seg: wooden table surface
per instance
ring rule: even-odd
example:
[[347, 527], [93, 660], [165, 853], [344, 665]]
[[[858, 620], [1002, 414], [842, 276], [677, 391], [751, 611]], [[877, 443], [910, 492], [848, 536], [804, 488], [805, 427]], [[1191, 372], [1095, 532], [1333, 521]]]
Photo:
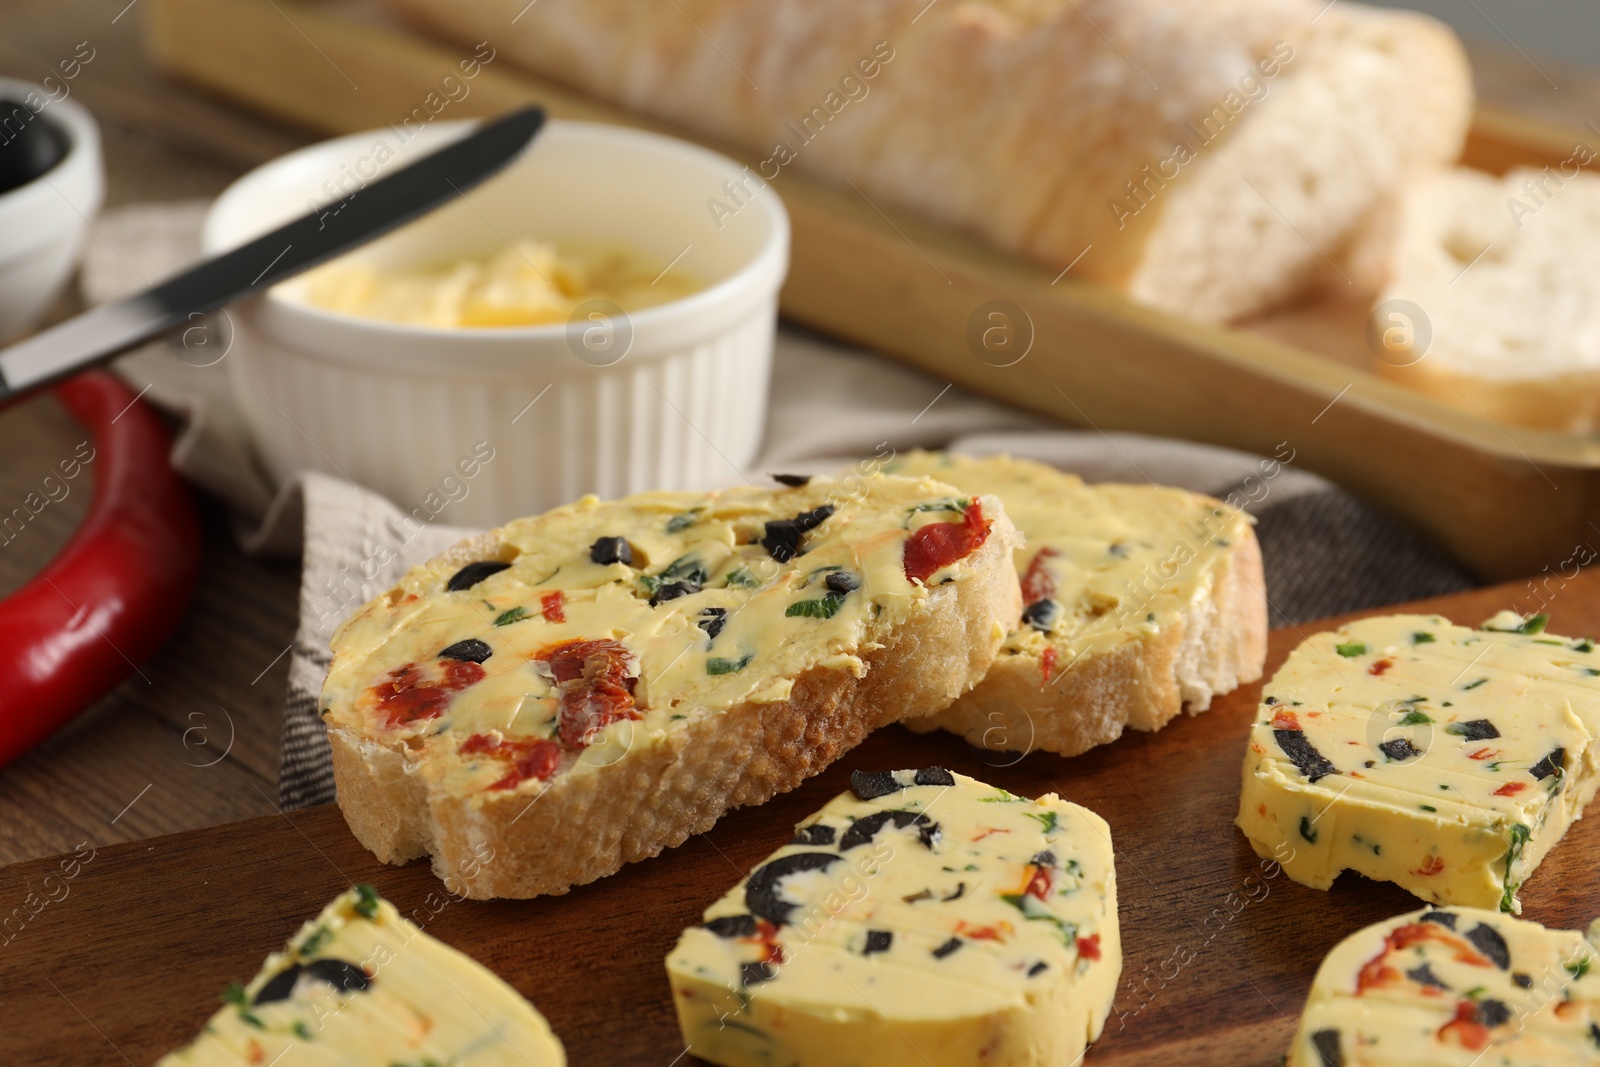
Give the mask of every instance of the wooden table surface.
[[[82, 842], [100, 846], [275, 812], [279, 726], [298, 591], [297, 565], [249, 559], [236, 547], [220, 508], [207, 506], [201, 583], [188, 620], [174, 641], [133, 679], [37, 751], [0, 771], [0, 864], [67, 851]], [[260, 119], [161, 76], [143, 54], [138, 0], [54, 0], [0, 5], [0, 74], [39, 80], [87, 43], [94, 57], [69, 84], [73, 98], [92, 110], [101, 125], [108, 171], [107, 205], [214, 195], [239, 174], [312, 138]], [[1600, 76], [1502, 48], [1473, 47], [1481, 95], [1489, 102], [1576, 127], [1600, 117]], [[11, 407], [0, 416], [0, 510], [10, 510], [83, 437], [55, 402], [46, 396]], [[48, 506], [17, 539], [0, 545], [0, 594], [18, 587], [63, 545], [88, 499], [82, 487], [61, 503]], [[77, 305], [65, 296], [52, 313], [59, 318]]]

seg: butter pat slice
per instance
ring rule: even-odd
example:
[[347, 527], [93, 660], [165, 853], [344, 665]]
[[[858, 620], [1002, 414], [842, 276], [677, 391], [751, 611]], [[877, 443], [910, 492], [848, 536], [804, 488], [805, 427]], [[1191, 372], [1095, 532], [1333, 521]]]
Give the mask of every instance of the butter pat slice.
[[224, 995], [225, 1006], [210, 1019], [194, 1042], [160, 1060], [157, 1067], [188, 1065], [371, 1065], [375, 1067], [564, 1067], [564, 1050], [542, 1016], [519, 994], [474, 960], [425, 934], [366, 886], [359, 886], [337, 897], [319, 916], [301, 928], [283, 952], [272, 955], [248, 986], [232, 985]]
[[1049, 795], [1031, 801], [939, 768], [852, 774], [852, 787], [798, 827], [796, 836], [705, 913], [705, 924], [686, 930], [666, 963], [684, 1039], [699, 1058], [726, 1067], [940, 1067], [981, 1063], [988, 1067], [1076, 1063], [1089, 1041], [1099, 1038], [1122, 969], [1113, 859], [1108, 825], [1091, 811]]
[[1337, 944], [1319, 969], [1288, 1059], [1288, 1067], [1541, 1067], [1600, 1063], [1600, 933], [1553, 930], [1491, 911], [1461, 908], [1414, 912], [1366, 928]]
[[1293, 880], [1325, 890], [1344, 869], [1398, 884], [1427, 901], [1520, 911], [1516, 890], [1595, 795], [1600, 773], [1600, 656], [1591, 641], [1544, 635], [1542, 618], [1502, 613], [1475, 631], [1436, 616], [1393, 616], [1368, 619], [1305, 640], [1268, 684], [1246, 755], [1238, 823], [1260, 855], [1276, 859]]

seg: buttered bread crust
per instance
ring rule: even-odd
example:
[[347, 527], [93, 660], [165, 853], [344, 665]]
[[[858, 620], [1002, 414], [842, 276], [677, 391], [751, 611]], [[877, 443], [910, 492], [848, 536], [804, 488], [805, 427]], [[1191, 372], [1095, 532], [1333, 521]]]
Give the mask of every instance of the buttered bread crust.
[[1584, 933], [1558, 930], [1473, 907], [1413, 912], [1366, 928], [1336, 945], [1319, 968], [1287, 1061], [1288, 1067], [1469, 1067], [1474, 1064], [1502, 1067], [1551, 1067], [1600, 1063], [1600, 922]]
[[821, 769], [879, 725], [938, 711], [983, 676], [1020, 609], [1010, 558], [1016, 535], [997, 498], [965, 494], [932, 479], [879, 476], [843, 482], [820, 480], [777, 490], [742, 488], [713, 493], [647, 493], [608, 503], [590, 498], [479, 537], [414, 570], [340, 627], [322, 700], [342, 808], [356, 836], [382, 860], [396, 863], [430, 853], [438, 876], [471, 897], [528, 896], [566, 891], [706, 830], [730, 807], [761, 802]]
[[1122, 962], [1110, 828], [1095, 813], [1049, 794], [1033, 801], [935, 766], [916, 770], [852, 773], [852, 787], [798, 826], [794, 837], [705, 912], [703, 923], [685, 931], [666, 963], [684, 1041], [697, 1057], [725, 1067], [1041, 1067], [1078, 1063], [1087, 1043], [1099, 1037], [1115, 993]]
[[1261, 856], [1275, 858], [1295, 881], [1325, 890], [1344, 869], [1394, 883], [1433, 903], [1521, 911], [1517, 890], [1594, 797], [1600, 778], [1600, 656], [1591, 640], [1557, 637], [1543, 632], [1544, 616], [1525, 619], [1505, 611], [1475, 631], [1435, 616], [1405, 615], [1370, 618], [1307, 639], [1268, 683], [1246, 753], [1238, 824]]
[[987, 677], [945, 712], [906, 724], [917, 731], [947, 728], [982, 748], [1075, 755], [1118, 738], [1125, 729], [1158, 730], [1186, 707], [1192, 714], [1208, 708], [1212, 698], [1260, 677], [1266, 650], [1266, 605], [1259, 547], [1248, 516], [1204, 495], [1167, 487], [1114, 484], [1091, 485], [1043, 464], [1004, 456], [981, 458], [915, 451], [889, 464], [894, 473], [935, 477], [968, 492], [994, 492], [1026, 540], [1014, 556], [1024, 602], [1023, 622], [1011, 631]]

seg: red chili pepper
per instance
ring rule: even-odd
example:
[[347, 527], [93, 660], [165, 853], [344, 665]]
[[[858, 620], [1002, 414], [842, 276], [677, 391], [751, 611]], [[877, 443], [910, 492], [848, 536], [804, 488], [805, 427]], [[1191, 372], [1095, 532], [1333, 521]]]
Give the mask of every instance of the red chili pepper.
[[20, 756], [113, 689], [168, 640], [184, 616], [198, 577], [201, 539], [192, 496], [168, 463], [172, 438], [158, 416], [117, 379], [105, 372], [87, 372], [56, 386], [55, 393], [74, 418], [90, 432], [96, 450], [92, 499], [82, 524], [58, 555], [34, 579], [0, 603], [0, 766]]

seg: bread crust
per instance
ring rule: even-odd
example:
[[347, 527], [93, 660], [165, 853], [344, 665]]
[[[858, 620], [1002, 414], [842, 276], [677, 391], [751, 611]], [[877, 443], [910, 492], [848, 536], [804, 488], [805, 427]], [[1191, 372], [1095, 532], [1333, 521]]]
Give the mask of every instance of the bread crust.
[[[407, 761], [403, 745], [389, 747], [339, 727], [329, 728], [340, 807], [354, 835], [383, 862], [400, 863], [431, 853], [434, 871], [452, 891], [474, 899], [561, 894], [706, 831], [730, 808], [760, 803], [820, 772], [874, 729], [902, 719], [937, 713], [983, 678], [1007, 632], [1020, 617], [1021, 603], [1011, 559], [1018, 535], [1002, 512], [993, 516], [990, 536], [969, 558], [957, 580], [933, 588], [922, 608], [875, 647], [858, 653], [866, 669], [859, 679], [848, 668], [813, 667], [796, 678], [789, 698], [773, 703], [744, 702], [722, 711], [705, 711], [652, 743], [631, 747], [612, 765], [561, 774], [538, 789], [464, 798], [429, 788], [428, 767]], [[445, 556], [466, 561], [493, 557], [507, 547], [487, 534], [452, 548]]]
[[1000, 657], [982, 682], [940, 714], [905, 724], [914, 731], [951, 730], [978, 748], [1026, 753], [1040, 749], [1069, 757], [1117, 739], [1127, 729], [1158, 731], [1185, 708], [1192, 714], [1208, 709], [1212, 697], [1262, 677], [1266, 650], [1267, 616], [1260, 545], [1250, 527], [1244, 525], [1221, 563], [1207, 595], [1188, 606], [1179, 619], [1150, 634], [1143, 632], [1106, 654], [1090, 655], [1058, 666], [1060, 672], [1046, 685], [1043, 657], [1026, 653]]

